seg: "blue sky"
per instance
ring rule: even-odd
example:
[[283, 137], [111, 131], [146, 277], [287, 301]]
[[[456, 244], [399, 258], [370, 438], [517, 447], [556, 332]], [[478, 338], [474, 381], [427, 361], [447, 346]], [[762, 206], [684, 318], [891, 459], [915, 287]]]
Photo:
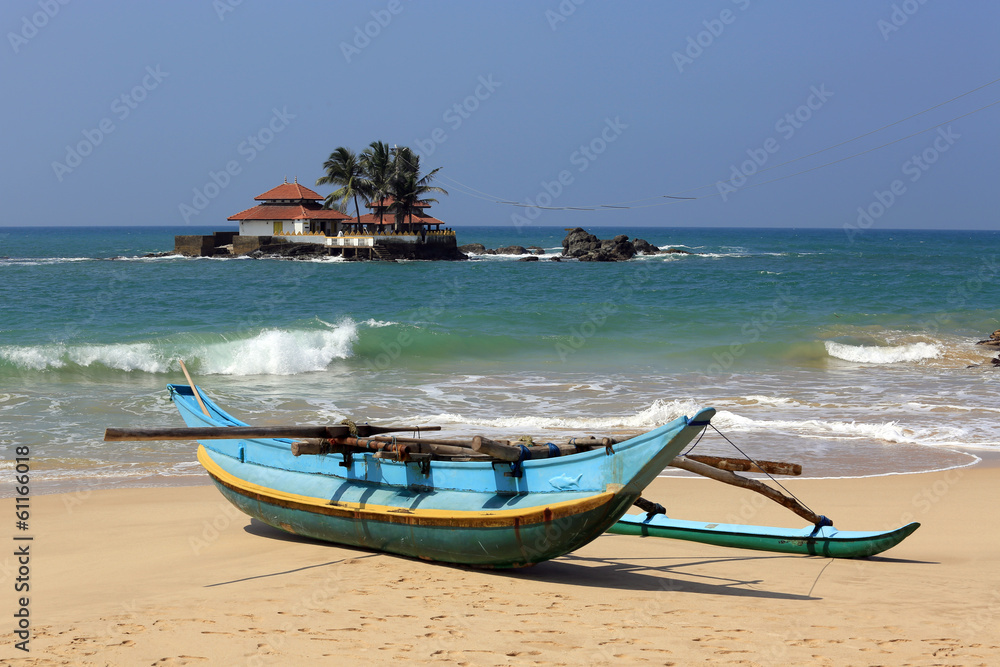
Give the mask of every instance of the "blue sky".
[[[7, 0], [0, 8], [3, 96], [0, 170], [6, 206], [0, 225], [206, 225], [229, 229], [226, 217], [253, 205], [253, 197], [294, 177], [312, 187], [329, 152], [341, 144], [359, 151], [376, 139], [417, 149], [426, 168], [442, 167], [438, 184], [450, 191], [431, 211], [451, 225], [665, 226], [996, 229], [1000, 105], [971, 113], [1000, 99], [999, 82], [913, 118], [908, 117], [1000, 78], [1000, 3], [929, 0], [828, 2], [600, 2], [596, 0], [300, 2], [245, 0], [150, 2]], [[578, 211], [505, 205], [497, 200], [552, 207], [632, 206]], [[839, 143], [893, 123], [898, 124], [838, 147]], [[666, 200], [662, 195], [691, 196], [694, 200]]]

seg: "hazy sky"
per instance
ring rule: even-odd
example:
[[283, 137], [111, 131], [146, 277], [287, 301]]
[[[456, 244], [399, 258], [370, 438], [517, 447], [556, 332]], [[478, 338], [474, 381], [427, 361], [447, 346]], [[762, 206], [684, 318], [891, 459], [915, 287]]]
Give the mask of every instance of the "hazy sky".
[[[421, 151], [425, 168], [442, 167], [437, 183], [451, 192], [431, 212], [451, 225], [716, 226], [998, 229], [999, 105], [971, 113], [1000, 99], [1000, 81], [912, 118], [908, 118], [1000, 78], [1000, 3], [986, 1], [878, 0], [836, 2], [540, 0], [499, 2], [390, 0], [352, 2], [4, 0], [0, 7], [3, 94], [0, 173], [5, 203], [0, 225], [208, 225], [231, 228], [225, 219], [286, 178], [313, 186], [329, 153], [341, 144], [359, 151], [375, 139]], [[560, 207], [633, 206], [572, 212], [512, 206], [496, 200]], [[662, 195], [692, 196], [695, 200], [665, 200]], [[840, 144], [895, 122], [885, 130]]]

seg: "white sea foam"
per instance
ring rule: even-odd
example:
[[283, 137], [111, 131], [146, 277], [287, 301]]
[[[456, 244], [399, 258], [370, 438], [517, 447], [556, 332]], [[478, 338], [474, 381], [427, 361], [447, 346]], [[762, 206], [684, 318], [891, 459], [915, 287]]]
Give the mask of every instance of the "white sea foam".
[[0, 266], [28, 266], [54, 264], [69, 263], [89, 261], [96, 261], [95, 258], [81, 257], [59, 257], [15, 258], [7, 257], [0, 260]]
[[199, 372], [206, 374], [237, 375], [292, 375], [306, 372], [323, 370], [335, 359], [348, 358], [352, 353], [351, 348], [357, 337], [357, 326], [352, 322], [346, 321], [335, 329], [328, 331], [314, 331], [269, 329], [261, 332], [252, 338], [208, 345], [199, 352]]
[[681, 416], [695, 414], [700, 406], [691, 401], [665, 401], [657, 400], [647, 408], [632, 415], [594, 418], [580, 417], [514, 416], [491, 418], [475, 418], [452, 413], [416, 416], [409, 419], [433, 423], [469, 425], [502, 430], [523, 430], [529, 432], [533, 430], [589, 430], [612, 429], [641, 429], [646, 430], [660, 426]]
[[102, 365], [112, 369], [126, 371], [140, 371], [150, 373], [160, 373], [167, 372], [170, 367], [169, 359], [164, 357], [163, 351], [148, 343], [136, 344], [88, 345], [68, 349], [66, 356], [70, 362], [85, 367], [96, 365]]
[[920, 342], [897, 346], [856, 346], [844, 344], [833, 341], [826, 341], [825, 346], [828, 354], [833, 357], [856, 363], [879, 364], [888, 364], [904, 362], [911, 362], [941, 357], [943, 353], [942, 346], [930, 343]]
[[180, 254], [171, 254], [167, 255], [151, 257], [141, 256], [122, 256], [112, 258], [116, 261], [131, 262], [157, 262], [177, 260], [184, 260], [189, 258]]
[[[266, 329], [251, 337], [196, 344], [156, 342], [76, 345], [8, 346], [0, 348], [0, 359], [20, 369], [39, 371], [62, 369], [72, 366], [88, 368], [102, 367], [125, 372], [165, 373], [179, 370], [174, 359], [183, 358], [203, 375], [288, 375], [323, 370], [334, 360], [352, 356], [352, 347], [357, 338], [358, 325], [349, 319], [344, 321], [325, 330], [298, 330]], [[389, 325], [372, 320], [371, 326], [385, 326]]]
[[773, 406], [795, 406], [801, 404], [797, 401], [786, 397], [774, 397], [762, 395], [749, 395], [744, 397], [744, 400], [753, 402], [760, 405]]
[[720, 411], [717, 417], [713, 419], [713, 424], [720, 428], [748, 431], [757, 430], [790, 430], [799, 432], [800, 434], [831, 438], [867, 438], [889, 442], [919, 444], [915, 433], [909, 433], [896, 421], [877, 423], [865, 423], [819, 420], [770, 420], [754, 419], [726, 411]]

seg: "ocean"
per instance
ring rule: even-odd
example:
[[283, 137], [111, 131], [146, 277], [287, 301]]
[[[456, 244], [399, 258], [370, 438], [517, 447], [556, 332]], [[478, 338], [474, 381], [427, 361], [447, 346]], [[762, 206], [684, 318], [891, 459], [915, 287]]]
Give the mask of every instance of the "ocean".
[[[698, 444], [698, 452], [735, 455], [727, 439], [755, 458], [801, 462], [808, 477], [883, 475], [970, 465], [981, 452], [1000, 451], [1000, 371], [989, 363], [998, 350], [974, 345], [1000, 326], [1000, 232], [936, 231], [653, 228], [586, 228], [604, 239], [620, 233], [693, 253], [641, 257], [625, 263], [552, 262], [566, 231], [558, 227], [457, 227], [459, 244], [542, 246], [548, 252], [541, 262], [518, 262], [516, 257], [475, 256], [468, 262], [350, 262], [156, 257], [142, 255], [173, 250], [173, 234], [210, 233], [215, 227], [0, 228], [0, 442], [11, 469], [15, 446], [30, 446], [35, 492], [205, 483], [191, 442], [102, 442], [105, 427], [180, 426], [164, 385], [185, 382], [177, 360], [183, 358], [202, 390], [243, 421], [258, 424], [325, 424], [347, 419], [385, 423], [441, 425], [444, 437], [462, 434], [559, 440], [574, 435], [638, 433], [707, 405], [718, 409], [715, 426]], [[14, 495], [11, 484], [0, 487], [0, 496]]]

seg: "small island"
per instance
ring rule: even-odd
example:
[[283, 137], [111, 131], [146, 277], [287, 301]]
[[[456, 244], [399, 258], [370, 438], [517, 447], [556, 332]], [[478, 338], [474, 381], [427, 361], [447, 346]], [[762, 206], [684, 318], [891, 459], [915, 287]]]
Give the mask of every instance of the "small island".
[[[316, 180], [316, 185], [335, 185], [340, 187], [325, 198], [297, 181], [283, 183], [255, 197], [258, 204], [228, 217], [238, 224], [238, 231], [219, 231], [209, 235], [176, 235], [174, 254], [195, 257], [309, 258], [319, 256], [336, 256], [351, 260], [466, 260], [469, 254], [529, 255], [520, 261], [537, 261], [544, 248], [511, 246], [491, 250], [477, 243], [458, 246], [455, 232], [427, 211], [436, 200], [427, 196], [431, 193], [448, 193], [431, 183], [439, 168], [421, 176], [420, 156], [407, 147], [389, 147], [385, 142], [374, 141], [359, 155], [345, 147], [337, 147], [323, 165], [325, 175]], [[562, 257], [595, 262], [626, 261], [639, 254], [692, 253], [674, 248], [662, 250], [642, 239], [631, 240], [623, 234], [604, 241], [578, 227], [570, 230], [562, 243]], [[353, 203], [354, 217], [348, 214]], [[362, 206], [371, 211], [362, 215]]]
[[[297, 182], [285, 182], [254, 198], [260, 204], [228, 217], [230, 221], [239, 222], [238, 231], [223, 231], [208, 235], [180, 235], [175, 237], [175, 253], [187, 256], [241, 256], [264, 257], [338, 256], [348, 259], [388, 260], [404, 259], [461, 260], [467, 257], [457, 249], [455, 232], [426, 211], [437, 200], [427, 197], [429, 193], [448, 193], [442, 188], [430, 185], [438, 169], [421, 176], [420, 157], [407, 147], [390, 147], [383, 142], [375, 141], [359, 155], [344, 147], [338, 147], [324, 164], [325, 175], [316, 180], [317, 185], [331, 184], [341, 186], [326, 198]], [[360, 201], [371, 211], [362, 216]], [[345, 213], [353, 202], [355, 217]]]

